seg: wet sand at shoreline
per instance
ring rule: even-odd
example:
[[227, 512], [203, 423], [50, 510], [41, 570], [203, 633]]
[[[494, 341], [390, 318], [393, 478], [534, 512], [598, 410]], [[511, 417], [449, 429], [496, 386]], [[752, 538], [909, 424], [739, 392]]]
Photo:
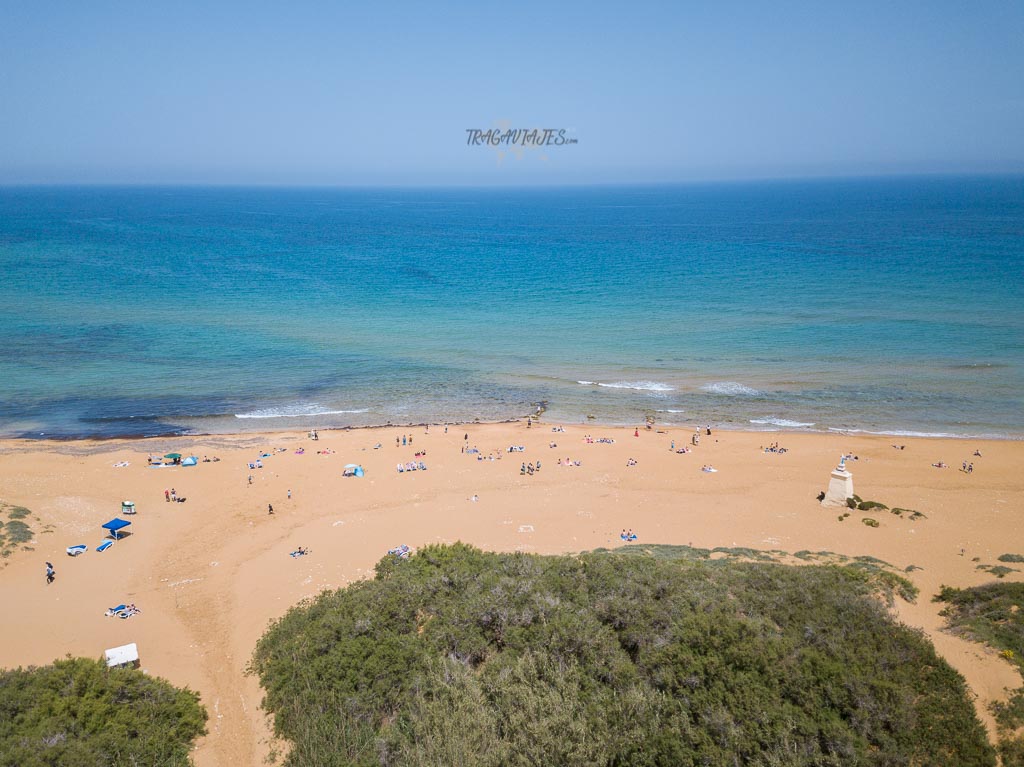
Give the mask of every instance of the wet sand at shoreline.
[[[15, 551], [0, 570], [0, 594], [6, 613], [0, 646], [0, 667], [47, 663], [66, 654], [99, 657], [105, 648], [136, 641], [144, 670], [199, 691], [210, 715], [209, 732], [195, 750], [196, 765], [261, 764], [272, 744], [257, 681], [244, 673], [255, 643], [269, 624], [302, 599], [371, 575], [373, 566], [393, 546], [463, 541], [484, 549], [561, 553], [620, 546], [619, 531], [632, 528], [640, 546], [653, 543], [869, 555], [889, 563], [913, 581], [922, 591], [915, 605], [897, 603], [899, 619], [926, 631], [942, 655], [966, 677], [989, 728], [985, 705], [1022, 681], [1012, 665], [984, 647], [945, 634], [932, 597], [942, 585], [970, 586], [995, 580], [978, 565], [996, 565], [1002, 553], [1024, 554], [1024, 442], [895, 438], [882, 436], [721, 431], [706, 437], [687, 455], [669, 449], [690, 444], [691, 428], [652, 430], [586, 425], [553, 432], [551, 424], [516, 423], [394, 428], [323, 431], [316, 442], [303, 433], [70, 442], [0, 441], [0, 502], [32, 510], [33, 552]], [[926, 519], [857, 510], [840, 523], [841, 509], [824, 508], [816, 501], [841, 453], [853, 453], [854, 490], [865, 499], [924, 512]], [[119, 515], [124, 498], [137, 503], [128, 536], [100, 554], [101, 524]], [[173, 452], [200, 457], [198, 466], [150, 468], [145, 457]], [[104, 617], [106, 608], [133, 601], [143, 613], [128, 620]], [[427, 471], [397, 473], [396, 463], [425, 462]], [[365, 477], [342, 477], [344, 465], [362, 464]], [[90, 551], [71, 559], [64, 548], [81, 542]], [[57, 580], [47, 587], [44, 562], [56, 565]], [[542, 470], [521, 476], [520, 464], [539, 461]], [[172, 486], [186, 503], [168, 503], [163, 496]], [[761, 448], [777, 440], [788, 453], [765, 453]], [[312, 550], [307, 557], [288, 556], [300, 545]], [[585, 435], [615, 439], [613, 444], [585, 441]], [[484, 461], [462, 451], [466, 445], [479, 448]], [[958, 470], [964, 460], [975, 462], [971, 475]], [[861, 524], [863, 516], [879, 520], [877, 529]], [[263, 452], [263, 469], [247, 468]], [[525, 452], [507, 453], [510, 445], [524, 445]], [[557, 465], [567, 458], [582, 465]]]

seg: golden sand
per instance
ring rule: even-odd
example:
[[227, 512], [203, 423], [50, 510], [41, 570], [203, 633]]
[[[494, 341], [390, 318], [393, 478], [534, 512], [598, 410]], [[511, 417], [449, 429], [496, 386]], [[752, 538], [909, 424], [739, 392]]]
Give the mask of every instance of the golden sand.
[[[33, 551], [16, 551], [1, 569], [0, 667], [47, 663], [65, 655], [100, 657], [106, 648], [136, 641], [145, 671], [199, 691], [210, 714], [209, 733], [194, 752], [197, 766], [261, 764], [272, 745], [258, 683], [244, 672], [255, 643], [270, 622], [300, 600], [371, 575], [374, 564], [390, 547], [462, 540], [488, 550], [560, 553], [619, 546], [621, 529], [632, 528], [641, 544], [659, 543], [872, 555], [904, 571], [922, 589], [916, 605], [898, 605], [898, 618], [927, 632], [939, 652], [967, 678], [986, 726], [993, 727], [985, 706], [1022, 682], [1014, 667], [987, 648], [946, 634], [932, 598], [942, 584], [967, 587], [994, 579], [977, 566], [997, 564], [999, 554], [1024, 552], [1024, 442], [947, 440], [788, 433], [715, 432], [687, 455], [670, 450], [688, 443], [692, 431], [573, 426], [554, 433], [550, 424], [512, 424], [387, 428], [321, 432], [317, 442], [303, 433], [68, 443], [0, 442], [0, 501], [32, 509]], [[841, 509], [825, 509], [815, 500], [843, 452], [859, 456], [848, 464], [860, 497], [924, 512], [926, 519], [858, 511], [840, 523]], [[123, 499], [136, 501], [130, 536], [100, 554], [101, 524], [119, 515]], [[191, 467], [149, 468], [145, 457], [172, 452], [221, 459]], [[108, 607], [133, 602], [143, 613], [128, 620], [103, 616]], [[398, 474], [396, 463], [423, 460], [428, 470]], [[365, 467], [363, 479], [341, 476], [349, 462]], [[65, 548], [83, 542], [91, 550], [75, 559], [65, 555]], [[520, 464], [540, 460], [542, 470], [521, 476]], [[57, 566], [56, 583], [45, 584], [46, 560]], [[789, 451], [778, 455], [760, 449], [775, 440]], [[186, 503], [165, 502], [164, 491], [173, 487]], [[288, 556], [300, 545], [312, 550], [305, 558]], [[974, 461], [973, 475], [958, 471], [963, 460]], [[479, 448], [484, 461], [462, 451], [465, 445]], [[615, 439], [614, 444], [585, 441], [587, 435]], [[877, 529], [861, 524], [865, 515], [879, 520]], [[413, 437], [413, 444], [395, 447], [402, 434]], [[263, 469], [247, 468], [263, 452]], [[524, 445], [525, 453], [507, 453], [509, 445]], [[583, 465], [557, 465], [568, 458]]]

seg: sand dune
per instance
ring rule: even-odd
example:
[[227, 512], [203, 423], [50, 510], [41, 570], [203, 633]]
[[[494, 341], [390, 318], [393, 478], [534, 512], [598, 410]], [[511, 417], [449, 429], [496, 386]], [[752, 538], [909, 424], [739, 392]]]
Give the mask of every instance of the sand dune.
[[[900, 569], [921, 567], [908, 575], [923, 592], [916, 605], [899, 605], [899, 618], [928, 632], [939, 652], [966, 677], [988, 726], [987, 703], [1022, 682], [1014, 668], [986, 648], [944, 634], [932, 596], [942, 584], [969, 586], [993, 579], [978, 568], [1005, 553], [1024, 553], [1024, 443], [899, 438], [906, 450], [892, 449], [893, 437], [717, 432], [685, 456], [669, 449], [689, 442], [690, 430], [653, 431], [573, 425], [554, 433], [549, 425], [517, 423], [466, 426], [389, 428], [323, 432], [315, 443], [304, 434], [63, 443], [7, 441], [0, 444], [0, 501], [32, 509], [33, 552], [15, 552], [0, 571], [0, 597], [5, 608], [0, 655], [2, 667], [46, 663], [66, 654], [98, 657], [105, 648], [135, 641], [147, 671], [199, 691], [210, 713], [210, 734], [198, 743], [197, 765], [261, 764], [272, 744], [257, 682], [244, 671], [254, 645], [269, 623], [302, 599], [372, 574], [372, 566], [390, 547], [462, 540], [486, 549], [557, 553], [621, 545], [619, 530], [632, 528], [639, 542], [818, 551], [875, 556]], [[842, 452], [859, 456], [849, 464], [860, 496], [926, 513], [926, 520], [856, 511], [843, 522], [815, 500]], [[94, 550], [104, 536], [100, 524], [118, 515], [122, 498], [137, 502], [130, 535], [101, 554]], [[173, 451], [221, 459], [193, 467], [149, 468], [145, 456]], [[132, 601], [144, 611], [130, 620], [103, 617], [106, 608]], [[395, 467], [422, 451], [427, 470], [398, 474]], [[364, 478], [343, 478], [342, 467], [351, 462], [364, 466]], [[91, 550], [73, 560], [64, 554], [67, 545], [87, 543]], [[766, 455], [760, 447], [778, 439], [789, 452]], [[46, 586], [44, 561], [56, 564], [57, 581]], [[542, 461], [542, 470], [520, 476], [520, 463]], [[163, 492], [173, 487], [188, 502], [168, 503]], [[614, 438], [615, 444], [587, 443], [587, 435]], [[957, 471], [962, 460], [974, 460], [973, 475]], [[395, 437], [411, 434], [414, 444], [396, 447]], [[305, 558], [288, 556], [300, 545], [312, 550]], [[860, 523], [864, 515], [879, 519], [878, 529]], [[582, 466], [559, 466], [558, 459], [579, 460]], [[478, 446], [484, 461], [461, 449]], [[509, 445], [524, 445], [524, 453], [505, 453]], [[262, 452], [263, 469], [247, 467]], [[703, 464], [714, 464], [717, 473], [700, 472]], [[940, 459], [954, 468], [932, 468]]]

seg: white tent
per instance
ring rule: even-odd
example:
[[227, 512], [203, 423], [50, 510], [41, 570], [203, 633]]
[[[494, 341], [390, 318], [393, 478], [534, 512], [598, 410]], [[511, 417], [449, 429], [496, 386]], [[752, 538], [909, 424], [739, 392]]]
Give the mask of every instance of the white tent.
[[129, 644], [105, 650], [105, 659], [108, 667], [138, 666], [139, 662], [139, 657], [136, 643]]

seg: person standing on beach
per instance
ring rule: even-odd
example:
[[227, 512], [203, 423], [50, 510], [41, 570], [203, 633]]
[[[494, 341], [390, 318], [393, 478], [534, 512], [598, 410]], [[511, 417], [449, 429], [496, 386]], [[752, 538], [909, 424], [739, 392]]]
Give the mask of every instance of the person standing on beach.
[[273, 507], [272, 504], [268, 504], [268, 515], [273, 515], [274, 513]]
[[165, 489], [165, 501], [168, 502], [170, 501], [170, 497], [169, 490]]
[[289, 489], [288, 488], [287, 495], [288, 499], [290, 500], [292, 496], [292, 491]]
[[48, 585], [55, 581], [55, 570], [52, 563], [46, 561], [46, 581]]

